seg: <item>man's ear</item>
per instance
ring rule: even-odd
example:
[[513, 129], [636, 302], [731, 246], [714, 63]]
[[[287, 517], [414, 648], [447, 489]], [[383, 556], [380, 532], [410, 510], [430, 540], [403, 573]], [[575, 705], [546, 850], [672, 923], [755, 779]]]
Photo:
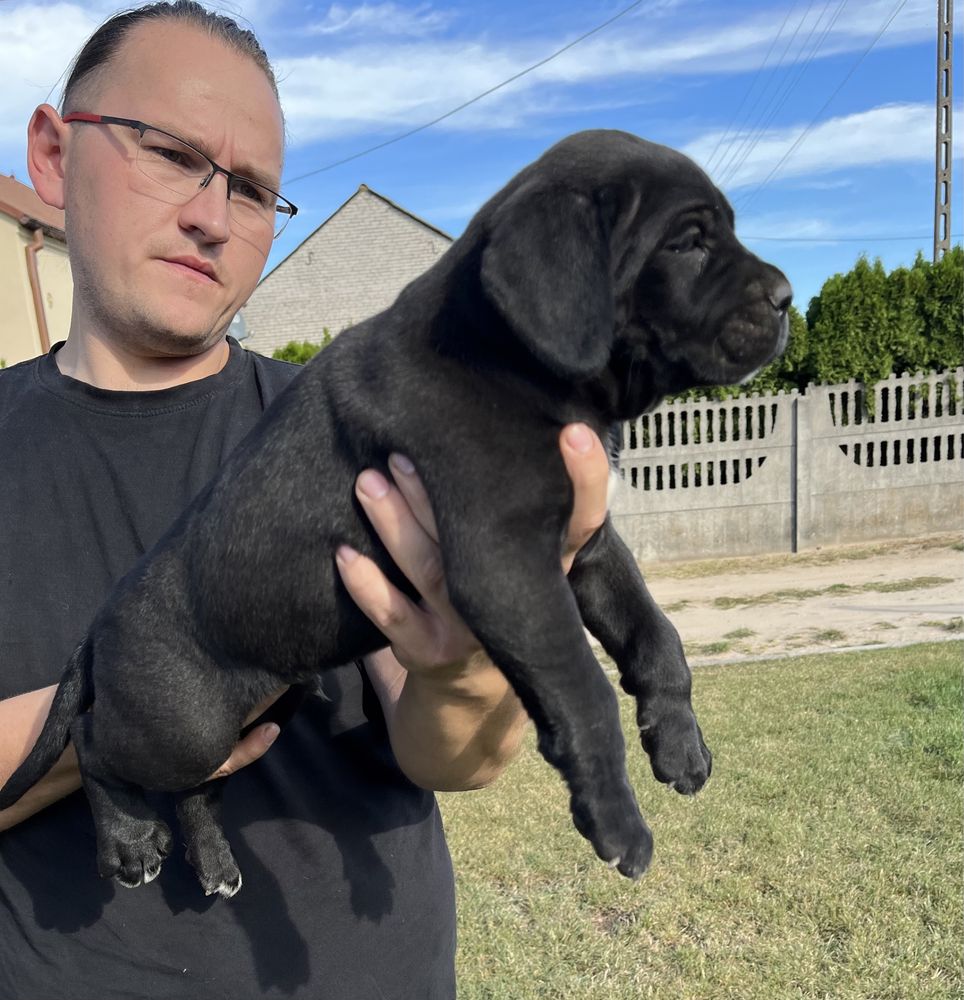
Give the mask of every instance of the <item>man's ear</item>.
[[523, 185], [495, 210], [481, 264], [482, 290], [529, 351], [558, 375], [569, 378], [586, 378], [601, 370], [608, 362], [614, 338], [614, 309], [609, 247], [596, 206], [587, 196], [572, 191], [545, 189], [537, 192]]
[[41, 199], [52, 208], [65, 209], [65, 148], [68, 126], [64, 124], [58, 112], [50, 104], [42, 104], [34, 112], [27, 127], [27, 160], [28, 172], [34, 187]]

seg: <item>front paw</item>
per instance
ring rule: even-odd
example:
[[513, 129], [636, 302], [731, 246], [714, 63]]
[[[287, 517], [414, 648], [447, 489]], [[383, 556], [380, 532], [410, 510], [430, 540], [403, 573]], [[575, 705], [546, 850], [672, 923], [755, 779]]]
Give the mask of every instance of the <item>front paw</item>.
[[653, 840], [651, 832], [639, 812], [630, 788], [625, 784], [620, 795], [611, 797], [596, 794], [572, 796], [570, 804], [575, 827], [592, 845], [600, 858], [623, 875], [634, 880], [640, 878], [649, 867], [653, 852]]
[[123, 886], [130, 888], [151, 882], [159, 873], [163, 862], [172, 849], [172, 837], [170, 829], [161, 821], [126, 818], [123, 823], [117, 824], [104, 836], [99, 838], [98, 851], [98, 871], [101, 877], [114, 879]]
[[668, 784], [680, 794], [693, 795], [701, 789], [709, 777], [712, 769], [712, 754], [706, 746], [694, 714], [689, 707], [660, 712], [648, 706], [638, 710], [637, 717], [642, 745], [649, 757], [654, 775], [658, 781]]

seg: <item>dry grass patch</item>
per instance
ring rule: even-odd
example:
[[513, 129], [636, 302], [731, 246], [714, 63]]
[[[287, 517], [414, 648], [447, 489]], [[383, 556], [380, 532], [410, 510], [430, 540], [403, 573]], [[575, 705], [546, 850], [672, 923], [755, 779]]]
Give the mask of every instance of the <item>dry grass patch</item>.
[[921, 538], [890, 540], [877, 543], [837, 546], [795, 553], [785, 553], [672, 563], [662, 562], [643, 565], [646, 578], [686, 579], [737, 573], [753, 573], [777, 569], [832, 565], [836, 563], [861, 560], [903, 553], [909, 554], [941, 549], [964, 551], [959, 532], [938, 534]]

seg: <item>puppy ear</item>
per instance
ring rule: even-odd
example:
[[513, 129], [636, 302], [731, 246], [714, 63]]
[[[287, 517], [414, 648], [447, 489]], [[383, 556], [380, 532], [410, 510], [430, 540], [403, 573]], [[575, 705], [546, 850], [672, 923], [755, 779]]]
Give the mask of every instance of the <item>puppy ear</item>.
[[490, 229], [490, 236], [481, 260], [481, 282], [483, 291], [524, 345], [556, 374], [569, 378], [585, 378], [601, 370], [608, 362], [614, 338], [614, 309], [609, 247], [597, 209], [589, 198], [576, 192], [545, 189], [534, 192], [522, 186], [495, 210]]

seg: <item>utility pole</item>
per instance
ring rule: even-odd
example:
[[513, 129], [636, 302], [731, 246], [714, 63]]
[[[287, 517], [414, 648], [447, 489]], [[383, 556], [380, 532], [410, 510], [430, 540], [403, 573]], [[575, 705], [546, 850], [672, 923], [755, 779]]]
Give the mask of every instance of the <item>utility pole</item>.
[[952, 56], [953, 0], [937, 0], [937, 81], [934, 241], [933, 257], [935, 264], [950, 249], [951, 229], [952, 100]]

